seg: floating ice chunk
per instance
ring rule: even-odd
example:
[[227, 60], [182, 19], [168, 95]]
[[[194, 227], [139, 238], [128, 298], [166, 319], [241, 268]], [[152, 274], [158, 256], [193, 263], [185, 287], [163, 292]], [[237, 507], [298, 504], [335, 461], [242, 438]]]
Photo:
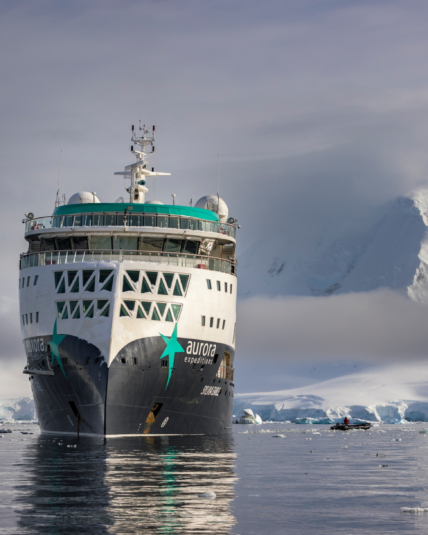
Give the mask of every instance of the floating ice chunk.
[[396, 438], [391, 440], [392, 442], [397, 441], [401, 441], [401, 438]]
[[413, 507], [401, 507], [401, 511], [404, 513], [410, 513], [417, 514], [424, 513], [428, 512], [428, 508]]
[[248, 434], [249, 433], [247, 429], [246, 431], [240, 432], [237, 434]]
[[348, 446], [344, 446], [344, 447], [341, 448], [343, 449], [348, 449]]
[[376, 453], [376, 456], [379, 457], [386, 457], [386, 454], [380, 453]]
[[215, 493], [211, 491], [206, 491], [208, 492], [200, 493], [198, 495], [199, 498], [210, 499], [214, 499], [216, 498], [216, 494]]
[[388, 467], [388, 465], [382, 464], [383, 465], [379, 465], [379, 467], [386, 468], [384, 467]]
[[422, 429], [424, 430], [419, 431], [419, 434], [428, 434], [428, 429], [426, 428]]
[[312, 450], [311, 449], [309, 453], [313, 454], [315, 452]]
[[273, 438], [286, 438], [286, 436], [282, 434], [277, 434], [279, 435], [273, 435]]
[[305, 440], [312, 440], [312, 438], [310, 438], [306, 437]]

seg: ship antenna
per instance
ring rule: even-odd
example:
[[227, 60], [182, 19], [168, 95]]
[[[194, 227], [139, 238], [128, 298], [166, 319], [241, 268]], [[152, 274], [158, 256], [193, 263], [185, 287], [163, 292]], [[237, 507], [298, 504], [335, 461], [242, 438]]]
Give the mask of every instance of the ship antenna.
[[63, 144], [64, 126], [63, 124], [62, 135], [61, 143], [60, 160], [59, 170], [58, 183], [58, 187], [56, 196], [55, 207], [59, 207], [60, 203], [60, 184], [61, 172], [62, 162]]
[[219, 212], [219, 113], [218, 116], [218, 122], [217, 141], [217, 194], [218, 200], [217, 211], [217, 215]]

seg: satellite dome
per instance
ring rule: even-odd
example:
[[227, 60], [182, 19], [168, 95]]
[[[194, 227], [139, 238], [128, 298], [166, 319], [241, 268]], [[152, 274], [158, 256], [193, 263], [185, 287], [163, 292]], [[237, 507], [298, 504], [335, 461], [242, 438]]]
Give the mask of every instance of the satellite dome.
[[151, 201], [147, 201], [143, 204], [149, 204], [161, 205], [165, 204], [161, 202], [156, 200], [149, 200]]
[[71, 196], [67, 204], [69, 205], [76, 204], [96, 203], [100, 203], [100, 200], [96, 197], [96, 193], [94, 192], [78, 192]]
[[196, 202], [195, 207], [206, 209], [214, 212], [218, 214], [221, 223], [226, 223], [228, 216], [228, 208], [224, 200], [220, 198], [216, 195], [209, 195], [203, 197]]

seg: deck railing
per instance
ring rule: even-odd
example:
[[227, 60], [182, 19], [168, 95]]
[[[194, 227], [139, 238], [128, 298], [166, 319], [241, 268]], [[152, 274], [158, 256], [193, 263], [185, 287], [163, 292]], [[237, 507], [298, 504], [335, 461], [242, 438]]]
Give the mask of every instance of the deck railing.
[[234, 369], [234, 368], [222, 365], [221, 364], [217, 373], [216, 377], [228, 380], [233, 381]]
[[55, 251], [39, 253], [29, 253], [21, 255], [20, 262], [20, 269], [39, 266], [53, 265], [72, 264], [84, 262], [109, 262], [116, 261], [121, 262], [128, 261], [149, 263], [203, 269], [236, 275], [236, 264], [232, 261], [216, 258], [198, 255], [190, 255], [182, 253], [172, 253], [158, 252], [110, 250], [106, 251], [98, 250], [88, 250], [82, 251], [70, 250], [68, 251]]
[[164, 215], [143, 214], [141, 215], [127, 215], [94, 213], [95, 214], [82, 214], [36, 218], [25, 222], [25, 233], [33, 232], [46, 229], [73, 227], [75, 230], [79, 227], [120, 227], [139, 228], [144, 227], [180, 229], [219, 233], [235, 238], [236, 236], [236, 226], [231, 224], [179, 217]]

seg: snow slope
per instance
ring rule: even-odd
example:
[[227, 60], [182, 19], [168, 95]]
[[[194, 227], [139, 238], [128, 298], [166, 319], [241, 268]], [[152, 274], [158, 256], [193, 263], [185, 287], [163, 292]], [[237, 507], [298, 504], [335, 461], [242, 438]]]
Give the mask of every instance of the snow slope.
[[234, 414], [245, 408], [250, 408], [261, 416], [263, 420], [292, 421], [299, 418], [332, 419], [343, 419], [346, 414], [352, 418], [373, 421], [428, 421], [428, 367], [417, 363], [407, 363], [372, 368], [349, 375], [338, 377], [305, 387], [267, 393], [237, 394], [234, 403]]
[[239, 271], [241, 296], [260, 295], [328, 295], [340, 293], [371, 291], [381, 287], [387, 287], [405, 292], [413, 299], [428, 303], [428, 218], [428, 190], [422, 189], [375, 209], [360, 227], [340, 238], [335, 238], [336, 230], [320, 236], [302, 253], [296, 254], [274, 234], [254, 244], [239, 257]]

